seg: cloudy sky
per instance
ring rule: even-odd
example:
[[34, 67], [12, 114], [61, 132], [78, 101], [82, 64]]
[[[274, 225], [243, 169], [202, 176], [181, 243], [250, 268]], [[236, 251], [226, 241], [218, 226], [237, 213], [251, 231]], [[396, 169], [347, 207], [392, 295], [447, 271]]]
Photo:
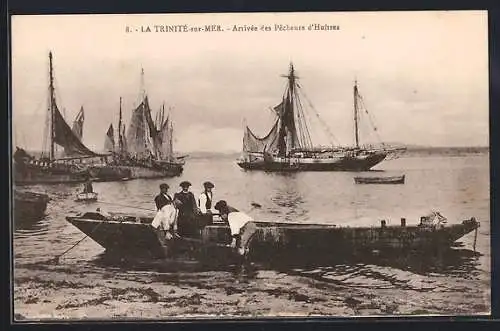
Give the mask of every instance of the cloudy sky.
[[[65, 111], [68, 122], [72, 122], [81, 106], [85, 108], [84, 142], [93, 149], [102, 149], [106, 130], [110, 123], [118, 121], [119, 98], [123, 96], [123, 111], [127, 122], [137, 101], [140, 88], [140, 71], [144, 68], [144, 82], [153, 110], [158, 110], [163, 103], [172, 108], [176, 140], [174, 148], [180, 152], [207, 151], [240, 151], [244, 120], [258, 134], [266, 134], [274, 118], [269, 108], [279, 103], [286, 83], [281, 75], [287, 73], [289, 62], [293, 61], [305, 94], [340, 144], [353, 144], [352, 89], [355, 78], [382, 141], [435, 146], [488, 146], [488, 53], [486, 12], [414, 12], [259, 14], [14, 16], [12, 20], [12, 73], [13, 137], [19, 145], [32, 149], [41, 149], [47, 105], [48, 79], [48, 52], [53, 51], [58, 106]], [[170, 25], [185, 24], [189, 27], [220, 24], [224, 32], [155, 33], [153, 25]], [[234, 25], [264, 25], [285, 24], [305, 27], [306, 31], [230, 31]], [[311, 107], [307, 107], [316, 144], [328, 144], [328, 138]], [[314, 23], [340, 26], [340, 31], [308, 31], [307, 27]], [[365, 129], [362, 139], [371, 143], [376, 137]], [[147, 25], [153, 32], [136, 32]], [[133, 32], [126, 33], [127, 25]]]

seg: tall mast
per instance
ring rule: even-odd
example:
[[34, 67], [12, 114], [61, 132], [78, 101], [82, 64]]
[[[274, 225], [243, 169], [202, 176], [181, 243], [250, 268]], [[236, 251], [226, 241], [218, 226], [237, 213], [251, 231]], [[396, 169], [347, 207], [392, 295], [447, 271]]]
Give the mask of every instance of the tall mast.
[[167, 137], [169, 141], [168, 140], [169, 148], [169, 155], [166, 155], [167, 159], [167, 160], [172, 161], [173, 159], [173, 127], [171, 117], [169, 120], [169, 126], [168, 135]]
[[121, 155], [123, 147], [122, 144], [122, 107], [122, 97], [120, 97], [119, 117], [118, 128], [118, 142], [119, 152]]
[[354, 119], [355, 139], [355, 144], [356, 148], [359, 148], [359, 140], [358, 121], [359, 116], [358, 103], [358, 95], [357, 80], [355, 81], [354, 90]]
[[49, 159], [52, 160], [55, 158], [55, 149], [54, 138], [55, 134], [54, 117], [54, 108], [55, 98], [54, 94], [53, 75], [52, 56], [52, 52], [49, 52], [49, 94], [50, 92], [49, 100], [50, 122], [50, 150]]
[[[293, 122], [294, 120], [294, 96], [295, 78], [293, 63], [290, 63], [290, 73], [288, 78], [289, 80], [289, 101], [290, 109], [289, 118], [291, 118]], [[293, 136], [296, 132], [291, 132], [292, 137], [291, 142], [291, 148], [293, 149], [295, 146], [295, 140]]]

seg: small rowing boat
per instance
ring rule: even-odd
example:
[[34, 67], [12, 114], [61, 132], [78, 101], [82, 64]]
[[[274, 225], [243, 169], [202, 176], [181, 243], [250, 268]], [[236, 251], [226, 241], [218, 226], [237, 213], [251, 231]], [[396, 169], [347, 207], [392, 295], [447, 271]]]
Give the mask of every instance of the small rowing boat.
[[77, 193], [76, 200], [74, 201], [87, 202], [93, 202], [98, 200], [98, 193], [94, 192], [90, 192], [84, 193], [86, 192], [79, 192], [81, 193]]
[[13, 212], [15, 220], [16, 225], [23, 225], [32, 224], [37, 222], [42, 219], [45, 214], [46, 209], [47, 205], [50, 200], [49, 196], [45, 194], [32, 192], [28, 191], [22, 191], [14, 190], [14, 205]]
[[356, 184], [404, 184], [405, 182], [405, 174], [400, 176], [376, 177], [354, 177], [354, 180]]

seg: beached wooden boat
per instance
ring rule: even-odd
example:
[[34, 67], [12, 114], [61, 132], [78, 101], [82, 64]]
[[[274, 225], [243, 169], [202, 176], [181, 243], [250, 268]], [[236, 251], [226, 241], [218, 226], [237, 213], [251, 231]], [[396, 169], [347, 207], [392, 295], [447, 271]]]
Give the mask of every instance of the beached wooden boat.
[[479, 227], [479, 223], [473, 217], [458, 224], [447, 225], [443, 223], [429, 224], [424, 217], [419, 225], [407, 226], [404, 218], [398, 226], [388, 226], [384, 220], [379, 226], [363, 227], [348, 227], [324, 224], [249, 222], [241, 229], [241, 236], [246, 238], [244, 247], [238, 251], [230, 246], [231, 238], [229, 226], [220, 222], [203, 227], [198, 238], [175, 238], [167, 241], [151, 227], [152, 217], [118, 214], [104, 214], [97, 212], [88, 212], [81, 215], [66, 217], [67, 221], [74, 225], [107, 250], [113, 253], [127, 256], [141, 254], [157, 257], [172, 257], [185, 255], [199, 259], [209, 259], [217, 261], [236, 261], [241, 258], [242, 251], [247, 260], [264, 262], [281, 261], [291, 257], [296, 260], [310, 261], [318, 257], [387, 251], [434, 251], [441, 248], [450, 248], [454, 242]]
[[33, 224], [37, 222], [42, 219], [45, 214], [46, 209], [47, 205], [50, 200], [49, 196], [45, 194], [26, 191], [22, 191], [14, 190], [14, 201], [13, 212], [16, 226], [22, 225]]
[[90, 202], [97, 201], [98, 199], [98, 193], [94, 192], [87, 192], [89, 193], [79, 192], [81, 193], [77, 193], [76, 200], [74, 201], [83, 201]]
[[376, 177], [354, 177], [355, 183], [358, 184], [404, 184], [405, 180], [405, 174], [400, 176]]

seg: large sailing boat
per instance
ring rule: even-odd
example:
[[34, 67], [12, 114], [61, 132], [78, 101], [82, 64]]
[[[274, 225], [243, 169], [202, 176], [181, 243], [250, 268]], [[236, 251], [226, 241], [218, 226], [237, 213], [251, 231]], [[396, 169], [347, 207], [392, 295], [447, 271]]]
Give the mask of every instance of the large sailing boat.
[[[76, 183], [85, 181], [89, 175], [87, 167], [76, 161], [86, 158], [102, 157], [103, 155], [93, 152], [81, 142], [80, 138], [75, 133], [66, 122], [57, 105], [54, 84], [53, 65], [52, 51], [49, 54], [49, 91], [48, 114], [46, 130], [46, 138], [48, 137], [48, 145], [45, 143], [40, 157], [36, 157], [31, 155], [22, 148], [16, 147], [16, 151], [13, 156], [14, 160], [14, 180], [16, 185], [65, 183]], [[57, 150], [57, 146], [63, 147], [65, 156], [61, 157]], [[47, 143], [47, 138], [43, 140]]]
[[[113, 151], [114, 158], [113, 165], [118, 166], [122, 169], [128, 169], [130, 178], [159, 178], [179, 176], [183, 171], [183, 167], [185, 163], [182, 157], [175, 157], [173, 149], [173, 125], [169, 115], [165, 120], [165, 110], [164, 106], [156, 115], [156, 121], [154, 121], [152, 116], [148, 98], [144, 88], [142, 88], [141, 100], [138, 106], [133, 110], [130, 123], [126, 131], [125, 126], [122, 121], [122, 101], [120, 97], [120, 110], [119, 114], [117, 147], [114, 138], [114, 129], [111, 123], [106, 134], [105, 141], [105, 149]], [[141, 73], [141, 85], [144, 85], [143, 80], [144, 70]]]
[[271, 129], [265, 137], [258, 137], [246, 125], [243, 140], [243, 156], [237, 163], [241, 168], [249, 170], [280, 171], [367, 171], [397, 151], [403, 150], [399, 148], [388, 148], [383, 144], [379, 147], [369, 147], [361, 146], [359, 140], [359, 129], [358, 124], [360, 116], [361, 97], [358, 90], [357, 82], [354, 86], [354, 118], [355, 146], [351, 147], [336, 146], [332, 143], [332, 147], [314, 147], [304, 114], [303, 104], [299, 98], [299, 91], [301, 87], [297, 82], [298, 78], [295, 74], [293, 64], [290, 64], [289, 74], [284, 76], [289, 80], [281, 103], [272, 109], [276, 112], [276, 119]]

